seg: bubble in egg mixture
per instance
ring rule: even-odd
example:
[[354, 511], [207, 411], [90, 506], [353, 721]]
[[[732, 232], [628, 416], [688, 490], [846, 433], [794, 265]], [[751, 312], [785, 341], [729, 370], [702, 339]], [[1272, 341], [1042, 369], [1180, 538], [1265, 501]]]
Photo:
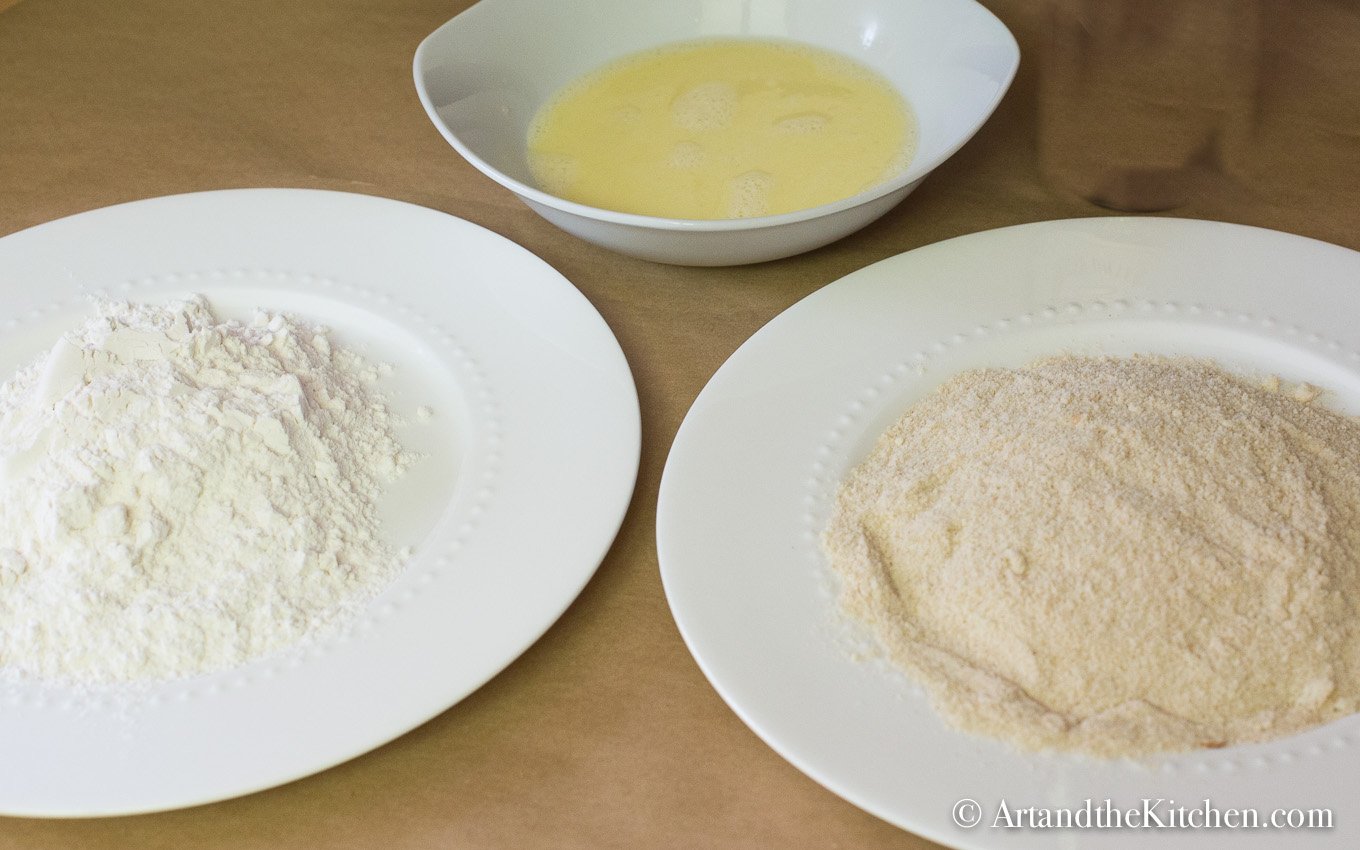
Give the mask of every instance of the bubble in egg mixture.
[[733, 85], [722, 82], [705, 82], [688, 89], [678, 96], [673, 103], [671, 111], [674, 122], [679, 127], [690, 132], [701, 132], [719, 130], [730, 125], [737, 103], [737, 91]]
[[889, 161], [885, 167], [877, 182], [885, 181], [897, 176], [906, 170], [911, 161], [910, 151], [903, 150], [896, 153]]
[[691, 141], [682, 141], [676, 143], [672, 148], [668, 162], [673, 168], [685, 170], [697, 168], [703, 164], [706, 158], [705, 149], [700, 145]]
[[829, 120], [826, 115], [819, 113], [803, 113], [780, 118], [774, 126], [775, 132], [787, 135], [805, 135], [818, 133], [824, 131]]
[[546, 154], [535, 157], [532, 161], [532, 170], [535, 178], [546, 191], [557, 193], [567, 193], [579, 178], [580, 162], [576, 157], [565, 154]]
[[749, 218], [768, 214], [770, 209], [769, 196], [775, 185], [775, 178], [771, 174], [761, 171], [749, 171], [729, 180], [728, 192], [728, 215], [733, 218]]

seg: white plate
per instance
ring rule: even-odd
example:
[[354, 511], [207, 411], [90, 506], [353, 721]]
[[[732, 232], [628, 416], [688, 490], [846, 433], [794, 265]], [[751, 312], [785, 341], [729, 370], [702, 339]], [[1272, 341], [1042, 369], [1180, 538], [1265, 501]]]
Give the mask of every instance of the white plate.
[[[392, 544], [416, 547], [404, 570], [352, 629], [305, 650], [281, 654], [228, 672], [139, 689], [10, 685], [0, 690], [0, 813], [77, 816], [140, 812], [198, 804], [268, 787], [317, 771], [376, 747], [441, 712], [502, 670], [557, 619], [593, 574], [619, 527], [635, 482], [640, 446], [639, 410], [631, 374], [613, 335], [585, 298], [558, 273], [518, 245], [470, 223], [432, 210], [374, 197], [322, 191], [258, 189], [191, 194], [140, 201], [77, 215], [0, 238], [0, 373], [30, 361], [87, 314], [89, 293], [151, 301], [202, 292], [223, 316], [246, 317], [258, 306], [331, 326], [338, 342], [395, 367], [381, 387], [410, 423], [399, 432], [404, 444], [424, 455], [381, 505]], [[437, 412], [427, 424], [412, 415], [421, 404]]]
[[[702, 391], [679, 431], [665, 469], [658, 508], [658, 550], [666, 592], [685, 641], [715, 688], [751, 728], [790, 762], [836, 793], [887, 821], [961, 848], [1207, 847], [1216, 846], [1339, 848], [1360, 846], [1360, 715], [1277, 742], [1134, 761], [1104, 762], [1071, 755], [1021, 754], [997, 742], [955, 732], [937, 719], [920, 690], [880, 662], [852, 660], [867, 638], [837, 614], [834, 585], [817, 542], [835, 485], [911, 402], [961, 369], [984, 365], [1019, 365], [1051, 353], [1142, 352], [1210, 356], [1231, 369], [1310, 381], [1331, 391], [1326, 401], [1351, 413], [1360, 409], [1360, 254], [1316, 241], [1254, 228], [1189, 220], [1110, 218], [1039, 223], [962, 237], [885, 260], [821, 289], [773, 320], [738, 350]], [[1186, 830], [1052, 831], [990, 828], [1003, 798], [1009, 807], [1078, 805], [1086, 798], [1137, 807], [1143, 798], [1167, 798], [1194, 807], [1207, 798], [1220, 808], [1333, 808], [1333, 831], [1232, 833]], [[983, 824], [965, 830], [952, 823], [953, 806], [965, 797], [981, 804]]]

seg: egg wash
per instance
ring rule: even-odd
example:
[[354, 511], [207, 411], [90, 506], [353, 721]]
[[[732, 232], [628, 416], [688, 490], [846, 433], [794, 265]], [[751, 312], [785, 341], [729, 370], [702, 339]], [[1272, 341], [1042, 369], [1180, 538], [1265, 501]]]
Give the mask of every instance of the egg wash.
[[546, 102], [532, 120], [527, 138], [530, 169], [542, 189], [572, 201], [621, 212], [687, 219], [724, 219], [773, 215], [817, 206], [857, 194], [905, 171], [916, 146], [916, 126], [907, 102], [885, 78], [863, 64], [834, 52], [793, 42], [751, 39], [715, 39], [680, 43], [627, 56], [584, 76]]

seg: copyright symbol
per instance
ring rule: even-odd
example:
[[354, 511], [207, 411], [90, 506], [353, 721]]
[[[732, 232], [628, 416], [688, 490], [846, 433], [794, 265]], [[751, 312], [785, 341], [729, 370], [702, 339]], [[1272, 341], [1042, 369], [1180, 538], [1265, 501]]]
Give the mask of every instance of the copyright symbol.
[[967, 829], [974, 827], [980, 822], [982, 815], [981, 805], [976, 801], [965, 797], [955, 803], [952, 810], [952, 817], [957, 826]]

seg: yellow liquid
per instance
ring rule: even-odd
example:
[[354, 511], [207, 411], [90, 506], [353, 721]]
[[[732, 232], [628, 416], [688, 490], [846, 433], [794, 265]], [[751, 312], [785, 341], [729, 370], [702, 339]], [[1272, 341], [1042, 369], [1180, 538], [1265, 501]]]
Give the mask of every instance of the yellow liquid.
[[816, 206], [854, 195], [904, 171], [915, 148], [915, 125], [904, 98], [878, 73], [840, 54], [789, 42], [739, 39], [681, 43], [629, 56], [601, 68], [565, 88], [537, 111], [528, 134], [529, 165], [541, 189], [587, 205], [630, 213], [690, 219], [725, 219], [777, 214]]

